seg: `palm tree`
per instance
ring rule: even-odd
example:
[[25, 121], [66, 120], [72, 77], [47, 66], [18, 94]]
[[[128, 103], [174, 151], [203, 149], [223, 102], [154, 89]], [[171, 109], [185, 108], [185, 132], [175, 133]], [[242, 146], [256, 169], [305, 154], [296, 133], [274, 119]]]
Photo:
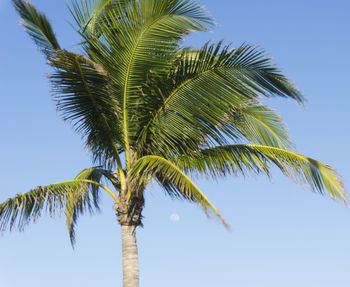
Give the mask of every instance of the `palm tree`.
[[252, 173], [269, 175], [270, 166], [276, 166], [287, 176], [297, 181], [308, 184], [312, 190], [346, 202], [347, 196], [339, 176], [331, 167], [305, 156], [295, 153], [281, 118], [272, 110], [262, 103], [262, 97], [276, 96], [293, 99], [301, 104], [305, 101], [302, 95], [260, 49], [246, 44], [234, 49], [219, 43], [208, 43], [199, 49], [181, 46], [183, 36], [193, 31], [206, 31], [214, 26], [214, 21], [194, 0], [73, 0], [70, 11], [75, 21], [77, 31], [82, 38], [80, 54], [67, 51], [60, 46], [47, 18], [30, 3], [23, 0], [12, 0], [24, 26], [53, 69], [50, 79], [59, 111], [64, 120], [71, 122], [76, 132], [81, 135], [97, 166], [83, 170], [74, 179], [36, 188], [7, 200], [0, 205], [0, 230], [11, 230], [16, 227], [20, 229], [46, 212], [53, 216], [65, 210], [70, 239], [74, 246], [76, 220], [81, 214], [98, 209], [101, 192], [105, 191], [115, 200], [114, 208], [122, 230], [123, 266], [124, 287], [139, 287], [138, 257], [136, 241], [136, 228], [142, 224], [142, 214], [146, 186], [152, 181], [160, 185], [169, 196], [197, 203], [207, 215], [217, 217], [223, 224], [227, 225], [220, 213], [192, 181], [189, 176], [200, 175], [215, 179], [221, 176]]

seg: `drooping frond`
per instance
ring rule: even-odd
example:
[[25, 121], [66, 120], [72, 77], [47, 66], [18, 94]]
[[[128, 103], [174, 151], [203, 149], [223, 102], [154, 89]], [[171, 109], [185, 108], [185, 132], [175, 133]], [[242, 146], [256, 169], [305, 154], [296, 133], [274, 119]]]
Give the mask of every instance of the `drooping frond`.
[[26, 224], [39, 218], [43, 213], [47, 213], [51, 216], [60, 215], [64, 210], [66, 217], [68, 230], [73, 247], [75, 240], [75, 226], [79, 215], [87, 211], [91, 213], [95, 210], [99, 210], [99, 188], [102, 188], [110, 194], [117, 203], [118, 199], [113, 192], [104, 185], [100, 183], [102, 176], [109, 177], [114, 177], [109, 171], [97, 168], [92, 168], [81, 171], [74, 180], [57, 183], [45, 186], [40, 186], [26, 193], [20, 194], [0, 204], [0, 231], [11, 230], [16, 227], [21, 231]]
[[199, 204], [208, 215], [210, 210], [220, 219], [225, 226], [227, 226], [224, 219], [216, 208], [190, 179], [186, 174], [182, 172], [180, 168], [170, 161], [164, 158], [152, 155], [143, 157], [136, 161], [132, 167], [130, 174], [132, 182], [141, 184], [150, 177], [156, 177], [159, 181], [160, 185], [172, 196], [185, 199]]
[[82, 208], [90, 210], [92, 208], [90, 200], [89, 188], [89, 184], [82, 180], [70, 180], [72, 181], [67, 181], [44, 186], [40, 186], [26, 193], [20, 194], [0, 204], [0, 229], [5, 230], [9, 228], [11, 230], [16, 227], [21, 230], [28, 223], [35, 220], [42, 215], [43, 212], [47, 212], [52, 216], [59, 214], [66, 209], [67, 199], [69, 197], [75, 198]]
[[[86, 182], [88, 184], [92, 197], [92, 202], [95, 208], [99, 210], [100, 187], [102, 188], [110, 194], [117, 203], [119, 201], [118, 197], [107, 187], [100, 182], [103, 177], [107, 179], [117, 188], [119, 184], [117, 180], [114, 176], [112, 172], [98, 167], [94, 167], [86, 169], [81, 172], [76, 176], [75, 180]], [[75, 243], [75, 227], [77, 222], [78, 216], [84, 212], [84, 205], [80, 198], [73, 195], [69, 194], [66, 201], [66, 211], [67, 225], [71, 242], [73, 247]], [[91, 212], [91, 208], [89, 211]]]
[[347, 201], [347, 194], [343, 186], [340, 176], [329, 166], [315, 160], [288, 150], [268, 146], [254, 145], [229, 145], [201, 150], [201, 151], [191, 156], [187, 155], [181, 156], [176, 159], [176, 164], [186, 172], [204, 174], [217, 178], [219, 176], [230, 174], [247, 173], [264, 173], [268, 175], [271, 165], [275, 165], [287, 176], [296, 181], [308, 184], [310, 188], [323, 194], [327, 193], [333, 198], [339, 199], [345, 202]]
[[59, 45], [50, 23], [44, 14], [40, 12], [29, 2], [25, 0], [12, 0], [14, 5], [22, 20], [23, 25], [40, 50], [48, 57], [52, 55], [54, 51], [60, 49]]
[[111, 96], [110, 85], [110, 80], [103, 67], [84, 56], [65, 51], [61, 51], [56, 54], [55, 58], [51, 59], [50, 63], [55, 69], [55, 73], [50, 76], [54, 91], [56, 93], [57, 107], [64, 119], [72, 122], [75, 130], [83, 136], [86, 140], [86, 145], [92, 153], [95, 160], [102, 164], [113, 165], [118, 158], [123, 139], [120, 124], [120, 109], [118, 103], [115, 98]]
[[[272, 95], [291, 98], [299, 102], [303, 102], [303, 97], [300, 93], [272, 63], [270, 58], [261, 51], [251, 45], [244, 45], [237, 49], [221, 48], [221, 43], [214, 45], [207, 45], [198, 51], [187, 51], [176, 60], [176, 64], [166, 78], [156, 79], [144, 88], [145, 92], [144, 101], [149, 101], [148, 108], [144, 113], [143, 124], [139, 133], [138, 143], [141, 149], [148, 148], [149, 152], [162, 151], [167, 148], [183, 152], [180, 148], [192, 150], [198, 149], [198, 143], [202, 144], [208, 141], [213, 145], [226, 144], [226, 138], [236, 139], [237, 135], [236, 126], [229, 122], [228, 116], [232, 114], [232, 110], [239, 110], [245, 107], [253, 100], [255, 101], [262, 96], [268, 96]], [[152, 97], [147, 97], [147, 94], [152, 94]], [[268, 112], [265, 111], [265, 119]]]

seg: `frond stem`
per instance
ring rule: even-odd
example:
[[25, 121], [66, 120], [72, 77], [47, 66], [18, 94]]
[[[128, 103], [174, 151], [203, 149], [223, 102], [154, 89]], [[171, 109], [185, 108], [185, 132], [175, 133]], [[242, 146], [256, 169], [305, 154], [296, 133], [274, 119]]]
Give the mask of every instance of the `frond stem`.
[[160, 19], [164, 17], [165, 16], [162, 16], [155, 19], [148, 25], [143, 29], [136, 42], [131, 54], [127, 69], [126, 77], [124, 87], [123, 96], [124, 94], [123, 105], [123, 112], [124, 134], [125, 151], [126, 161], [126, 166], [128, 170], [130, 167], [130, 147], [128, 135], [127, 120], [127, 112], [126, 108], [127, 104], [126, 102], [127, 96], [127, 91], [129, 79], [131, 71], [132, 64], [136, 53], [136, 51], [143, 36], [150, 28], [152, 25]]
[[110, 190], [110, 189], [103, 185], [97, 182], [90, 180], [86, 179], [82, 179], [81, 181], [89, 183], [94, 184], [102, 188], [110, 194], [118, 205], [119, 201], [119, 199], [115, 194], [115, 193]]

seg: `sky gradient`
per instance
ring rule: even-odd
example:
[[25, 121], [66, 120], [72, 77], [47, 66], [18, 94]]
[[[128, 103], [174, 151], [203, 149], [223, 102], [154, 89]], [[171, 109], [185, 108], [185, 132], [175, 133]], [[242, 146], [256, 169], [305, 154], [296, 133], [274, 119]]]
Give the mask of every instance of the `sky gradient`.
[[[141, 287], [211, 286], [238, 287], [348, 287], [350, 279], [350, 211], [337, 202], [314, 193], [284, 177], [276, 169], [271, 179], [260, 177], [219, 179], [217, 183], [200, 179], [196, 182], [221, 212], [231, 227], [231, 231], [208, 219], [198, 207], [184, 202], [171, 201], [155, 185], [147, 190], [144, 227], [138, 230]], [[247, 1], [217, 0], [200, 0], [219, 24], [211, 33], [198, 33], [186, 38], [185, 45], [200, 47], [208, 40], [217, 41], [222, 39], [236, 47], [245, 42], [257, 45], [265, 50], [309, 99], [304, 108], [290, 100], [272, 99], [265, 101], [282, 115], [298, 152], [331, 165], [343, 176], [346, 188], [350, 188], [349, 151], [350, 95], [349, 76], [350, 56], [349, 19], [350, 4], [347, 0], [321, 1], [251, 0]], [[92, 165], [80, 139], [57, 115], [46, 76], [50, 71], [44, 59], [22, 28], [9, 0], [0, 0], [0, 23], [3, 28], [0, 49], [1, 109], [0, 117], [1, 139], [0, 143], [1, 173], [0, 202], [34, 187], [73, 178], [79, 171]], [[80, 218], [77, 229], [77, 242], [75, 250], [71, 249], [64, 217], [55, 219], [44, 217], [27, 227], [24, 233], [7, 233], [0, 238], [0, 287], [122, 286], [120, 229], [112, 209], [112, 200], [104, 195], [102, 213], [91, 217], [87, 215]], [[64, 0], [32, 0], [34, 4], [47, 14], [62, 46], [76, 51], [79, 39], [67, 22], [71, 20]]]

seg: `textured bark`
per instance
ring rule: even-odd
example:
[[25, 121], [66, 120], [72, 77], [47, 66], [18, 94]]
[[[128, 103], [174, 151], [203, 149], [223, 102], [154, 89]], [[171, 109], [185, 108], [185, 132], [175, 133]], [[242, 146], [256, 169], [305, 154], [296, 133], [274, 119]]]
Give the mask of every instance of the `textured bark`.
[[140, 197], [133, 197], [129, 199], [121, 198], [121, 199], [119, 204], [114, 206], [119, 223], [123, 226], [123, 225], [134, 226], [142, 226], [142, 212], [144, 204], [144, 200], [143, 197], [139, 198]]
[[138, 257], [138, 253], [136, 241], [136, 226], [122, 225], [122, 241], [123, 263], [123, 287], [139, 287], [139, 274]]

